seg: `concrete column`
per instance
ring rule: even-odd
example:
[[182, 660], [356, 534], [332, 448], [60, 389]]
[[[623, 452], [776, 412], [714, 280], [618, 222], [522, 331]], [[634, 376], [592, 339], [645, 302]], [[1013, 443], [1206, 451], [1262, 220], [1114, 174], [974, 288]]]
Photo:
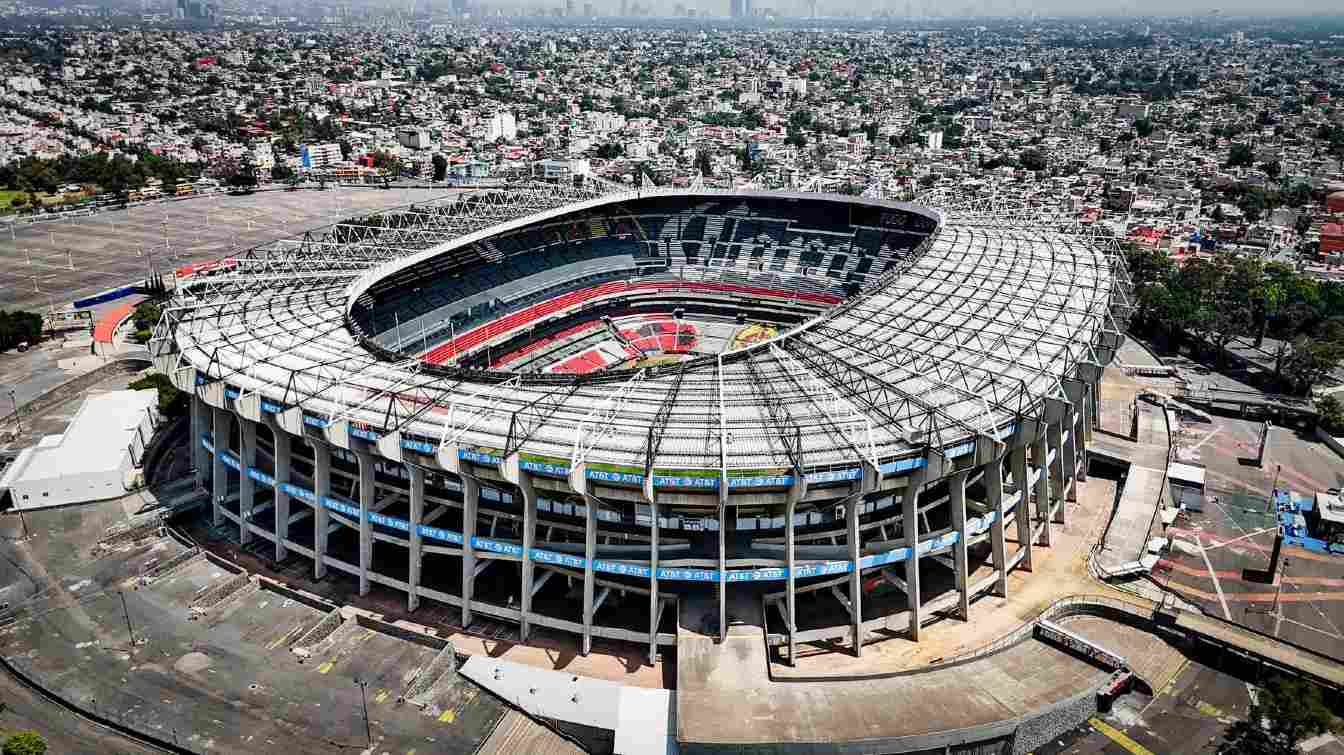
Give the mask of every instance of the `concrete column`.
[[1045, 432], [1036, 437], [1031, 446], [1031, 457], [1032, 471], [1041, 470], [1034, 486], [1029, 486], [1029, 490], [1034, 487], [1035, 505], [1034, 510], [1037, 523], [1042, 525], [1039, 544], [1047, 547], [1051, 546], [1051, 518], [1049, 510], [1050, 492], [1050, 471], [1048, 461], [1048, 451]]
[[256, 465], [256, 449], [257, 423], [240, 418], [237, 420], [241, 425], [240, 470], [240, 496], [239, 501], [240, 543], [245, 546], [251, 542], [252, 534], [249, 525], [255, 505], [255, 482], [246, 471]]
[[534, 547], [537, 515], [537, 497], [532, 481], [531, 473], [523, 471], [519, 474], [518, 486], [522, 496], [523, 522], [522, 542], [523, 556], [521, 563], [521, 587], [520, 602], [521, 610], [520, 635], [523, 642], [528, 640], [530, 633], [530, 621], [535, 569], [530, 555]]
[[375, 461], [370, 453], [358, 450], [355, 454], [358, 463], [359, 483], [359, 505], [360, 511], [359, 520], [359, 595], [363, 596], [368, 594], [370, 587], [369, 573], [373, 546], [372, 525], [369, 517], [374, 502], [375, 488]]
[[225, 519], [223, 505], [228, 489], [228, 468], [224, 461], [224, 454], [228, 448], [228, 440], [232, 431], [233, 417], [231, 413], [223, 409], [213, 407], [213, 443], [215, 451], [212, 466], [212, 525], [216, 527], [222, 525]]
[[477, 515], [480, 497], [480, 484], [474, 477], [462, 476], [463, 511], [462, 578], [462, 628], [470, 626], [472, 619], [471, 603], [474, 596], [474, 586], [476, 558], [472, 540], [475, 536]]
[[[1062, 446], [1063, 461], [1061, 466], [1068, 485], [1068, 490], [1064, 500], [1071, 502], [1077, 502], [1078, 463], [1080, 459], [1077, 423], [1072, 420], [1073, 412], [1071, 407], [1066, 412], [1061, 427], [1069, 432], [1067, 437], [1063, 439]], [[1063, 515], [1063, 507], [1061, 507], [1061, 518]]]
[[291, 503], [291, 495], [283, 488], [291, 479], [292, 437], [274, 422], [270, 423], [273, 440], [273, 476], [276, 483], [273, 496], [274, 504], [274, 558], [277, 563], [284, 561], [287, 557], [287, 549], [285, 542], [289, 537], [289, 522]]
[[1052, 501], [1049, 505], [1053, 506], [1054, 501], [1058, 501], [1059, 506], [1052, 521], [1059, 524], [1064, 524], [1066, 518], [1064, 494], [1066, 479], [1072, 476], [1070, 471], [1066, 469], [1066, 465], [1072, 463], [1072, 454], [1066, 454], [1063, 438], [1063, 419], [1058, 422], [1052, 422], [1047, 426], [1048, 449], [1055, 451], [1055, 460], [1049, 466], [1049, 473], [1051, 480]]
[[861, 550], [859, 527], [859, 514], [863, 498], [855, 495], [846, 504], [846, 518], [847, 540], [850, 563], [850, 586], [849, 593], [853, 650], [856, 657], [861, 657], [863, 641], [862, 618], [862, 584], [860, 564]]
[[970, 469], [955, 473], [951, 476], [948, 483], [950, 509], [953, 528], [958, 532], [959, 538], [952, 548], [956, 586], [959, 594], [958, 612], [963, 620], [969, 621], [969, 567], [967, 547], [966, 508], [966, 498], [965, 494], [966, 480]]
[[586, 656], [591, 652], [592, 638], [592, 628], [594, 608], [595, 575], [593, 565], [596, 554], [597, 518], [598, 503], [595, 498], [585, 497], [585, 558], [583, 592], [583, 633], [581, 654]]
[[313, 449], [314, 469], [314, 492], [316, 499], [314, 506], [314, 578], [320, 580], [324, 578], [327, 572], [326, 556], [330, 523], [330, 516], [324, 502], [331, 492], [331, 448], [325, 444], [315, 441], [308, 441]]
[[202, 437], [211, 427], [210, 407], [197, 395], [193, 395], [191, 399], [191, 431], [190, 446], [194, 469], [193, 476], [195, 489], [204, 490], [206, 476], [210, 468], [210, 457], [202, 443]]
[[[1077, 482], [1083, 482], [1087, 481], [1088, 463], [1087, 443], [1091, 441], [1091, 430], [1089, 416], [1089, 408], [1085, 399], [1079, 403], [1079, 415], [1075, 427], [1075, 447], [1079, 462], [1077, 469]], [[1085, 387], [1085, 392], [1091, 392], [1091, 385]]]
[[986, 467], [982, 478], [986, 491], [987, 504], [995, 514], [995, 519], [991, 525], [990, 534], [992, 560], [997, 576], [994, 592], [998, 597], [1006, 597], [1006, 589], [1007, 571], [1006, 564], [1005, 515], [1003, 502], [1004, 492], [1002, 458], [994, 458]]
[[795, 545], [796, 529], [795, 520], [796, 506], [800, 497], [796, 492], [800, 486], [796, 484], [791, 489], [787, 500], [786, 511], [785, 543], [787, 576], [786, 581], [786, 605], [788, 617], [788, 658], [791, 666], [796, 666], [796, 644], [795, 637], [797, 629], [796, 618], [796, 566]]
[[906, 545], [910, 552], [909, 557], [906, 562], [906, 579], [909, 616], [909, 636], [912, 641], [919, 641], [921, 628], [921, 606], [919, 562], [920, 558], [918, 549], [919, 535], [919, 514], [918, 509], [920, 489], [923, 483], [923, 476], [916, 471], [909, 479], [902, 497], [902, 522]]
[[[727, 630], [726, 599], [727, 582], [726, 545], [726, 530], [728, 525], [726, 511], [726, 495], [721, 494], [718, 510], [718, 625], [719, 642], [726, 642]], [[721, 485], [725, 486], [724, 494], [726, 492], [726, 481], [721, 479]]]
[[1090, 443], [1093, 438], [1093, 430], [1099, 426], [1100, 417], [1098, 401], [1098, 385], [1094, 383], [1089, 383], [1088, 385], [1086, 406], [1088, 419], [1086, 440]]
[[1029, 468], [1027, 462], [1027, 447], [1020, 445], [1013, 448], [1010, 453], [1010, 470], [1015, 488], [1014, 492], [1019, 494], [1018, 501], [1014, 509], [1019, 547], [1025, 551], [1023, 557], [1019, 564], [1020, 568], [1029, 571], [1033, 571], [1032, 556], [1033, 539], [1031, 522], [1032, 518], [1031, 489], [1029, 482]]
[[659, 516], [659, 509], [655, 494], [654, 499], [649, 502], [651, 519], [650, 534], [650, 601], [649, 605], [650, 615], [649, 650], [648, 662], [651, 667], [657, 659], [658, 618], [660, 603], [660, 595], [658, 574], [659, 564], [659, 539], [660, 535]]
[[410, 515], [409, 520], [408, 611], [415, 611], [418, 607], [420, 599], [418, 592], [421, 578], [423, 538], [419, 528], [423, 520], [424, 504], [425, 473], [423, 468], [410, 464], [406, 464], [409, 477]]

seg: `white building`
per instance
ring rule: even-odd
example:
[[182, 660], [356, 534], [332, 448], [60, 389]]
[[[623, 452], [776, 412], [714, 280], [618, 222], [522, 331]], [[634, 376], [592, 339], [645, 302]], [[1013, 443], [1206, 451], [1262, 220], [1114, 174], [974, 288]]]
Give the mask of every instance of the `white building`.
[[562, 180], [571, 179], [576, 176], [587, 175], [591, 172], [590, 162], [585, 159], [548, 159], [535, 162], [533, 168], [534, 175], [547, 180]]
[[315, 144], [304, 145], [301, 150], [302, 164], [303, 168], [314, 169], [322, 168], [341, 161], [343, 157], [339, 144], [335, 143]]
[[43, 91], [44, 87], [38, 79], [32, 76], [11, 76], [6, 79], [6, 85], [9, 90], [17, 92], [31, 93]]
[[0, 478], [0, 498], [8, 491], [15, 509], [36, 509], [97, 501], [121, 496], [141, 482], [139, 466], [145, 445], [159, 420], [157, 390], [117, 390], [87, 398], [63, 434], [45, 436], [36, 445], [21, 452]]
[[404, 147], [411, 149], [426, 149], [430, 147], [432, 143], [428, 129], [422, 127], [410, 126], [403, 126], [397, 128], [397, 140]]
[[943, 149], [943, 139], [944, 133], [940, 130], [938, 131], [931, 131], [926, 134], [926, 146], [929, 151], [938, 151]]
[[510, 111], [497, 111], [490, 120], [488, 127], [488, 140], [493, 141], [502, 137], [505, 141], [512, 141], [516, 139], [517, 129], [515, 116]]
[[252, 147], [252, 161], [257, 170], [268, 173], [276, 165], [275, 155], [272, 146], [269, 142], [259, 142]]

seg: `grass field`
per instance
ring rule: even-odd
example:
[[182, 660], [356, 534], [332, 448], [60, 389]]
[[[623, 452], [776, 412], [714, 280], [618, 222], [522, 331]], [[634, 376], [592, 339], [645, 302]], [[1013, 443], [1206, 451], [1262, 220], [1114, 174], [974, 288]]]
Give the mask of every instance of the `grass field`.
[[14, 209], [11, 204], [14, 197], [27, 193], [19, 190], [0, 190], [0, 214], [13, 213]]

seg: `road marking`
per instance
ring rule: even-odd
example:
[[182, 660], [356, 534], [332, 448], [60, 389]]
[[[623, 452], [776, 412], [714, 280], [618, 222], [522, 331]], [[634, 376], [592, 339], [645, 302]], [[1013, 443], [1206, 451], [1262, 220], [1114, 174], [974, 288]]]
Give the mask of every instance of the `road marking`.
[[1093, 728], [1107, 737], [1126, 750], [1134, 755], [1154, 755], [1154, 753], [1133, 740], [1122, 732], [1096, 717], [1089, 719], [1089, 723]]
[[1193, 446], [1192, 446], [1190, 450], [1197, 450], [1223, 430], [1223, 426], [1218, 425], [1203, 438]]
[[1206, 716], [1217, 719], [1221, 721], [1225, 720], [1230, 721], [1230, 717], [1220, 709], [1204, 701], [1201, 700], [1196, 703], [1195, 708], [1198, 712]]
[[291, 629], [278, 637], [266, 647], [269, 650], [274, 650], [287, 641], [302, 625]]
[[326, 674], [334, 667], [334, 663], [331, 661], [327, 661], [318, 666], [317, 671], [320, 674]]
[[1232, 620], [1232, 616], [1222, 589], [1220, 581], [1214, 569], [1201, 540], [1197, 538], [1196, 542], [1199, 546], [1200, 554], [1204, 561], [1214, 585], [1219, 601], [1223, 610], [1224, 615], [1227, 620]]
[[438, 717], [438, 721], [446, 723], [452, 723], [456, 717], [454, 710], [446, 710]]

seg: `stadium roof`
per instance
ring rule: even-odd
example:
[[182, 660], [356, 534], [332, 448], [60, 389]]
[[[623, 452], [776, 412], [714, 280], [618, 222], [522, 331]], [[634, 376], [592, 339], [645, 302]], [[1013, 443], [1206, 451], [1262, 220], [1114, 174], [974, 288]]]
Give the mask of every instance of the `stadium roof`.
[[1061, 384], [1083, 364], [1097, 361], [1093, 346], [1121, 329], [1116, 320], [1127, 311], [1128, 279], [1111, 240], [1032, 209], [981, 205], [942, 208], [940, 226], [907, 265], [794, 331], [720, 355], [669, 366], [577, 376], [531, 375], [431, 367], [411, 358], [391, 362], [368, 351], [346, 325], [350, 303], [375, 282], [406, 265], [498, 233], [502, 223], [524, 224], [570, 211], [580, 203], [633, 202], [653, 196], [701, 196], [708, 200], [765, 195], [751, 192], [718, 193], [695, 189], [612, 193], [598, 186], [565, 187], [543, 184], [491, 192], [473, 205], [454, 200], [402, 209], [415, 223], [390, 231], [349, 221], [321, 237], [279, 242], [244, 255], [231, 267], [200, 278], [168, 307], [151, 349], [164, 370], [189, 389], [197, 373], [277, 412], [300, 406], [309, 424], [354, 425], [369, 437], [437, 447], [439, 455], [475, 449], [507, 458], [516, 452], [571, 465], [602, 463], [623, 471], [702, 470], [730, 477], [734, 471], [839, 469], [864, 464], [890, 469], [894, 460], [1010, 433], [1020, 419], [1043, 416], [1045, 399], [1065, 399]]

